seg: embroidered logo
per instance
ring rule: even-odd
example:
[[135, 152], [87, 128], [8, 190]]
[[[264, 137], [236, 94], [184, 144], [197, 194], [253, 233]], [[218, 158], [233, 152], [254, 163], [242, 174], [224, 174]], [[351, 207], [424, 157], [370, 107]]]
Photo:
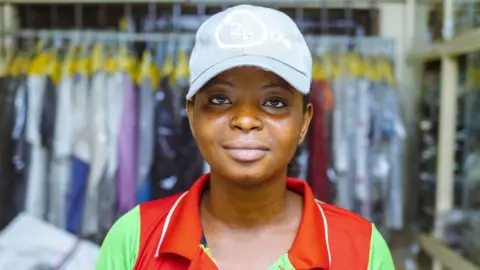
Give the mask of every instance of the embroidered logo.
[[284, 36], [280, 31], [271, 29], [264, 22], [260, 17], [248, 10], [244, 9], [240, 9], [231, 12], [227, 15], [223, 19], [217, 27], [215, 33], [216, 44], [222, 49], [243, 48], [258, 46], [263, 44], [268, 41], [283, 44], [289, 51], [291, 48], [291, 41]]

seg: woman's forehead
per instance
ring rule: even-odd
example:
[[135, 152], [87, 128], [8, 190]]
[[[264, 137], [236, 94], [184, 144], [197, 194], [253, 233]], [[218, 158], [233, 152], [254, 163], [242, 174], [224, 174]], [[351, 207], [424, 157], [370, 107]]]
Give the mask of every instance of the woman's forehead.
[[261, 68], [255, 67], [246, 66], [244, 67], [239, 67], [225, 71], [219, 74], [210, 80], [206, 85], [213, 84], [229, 84], [233, 86], [237, 84], [265, 85], [274, 83], [285, 88], [291, 88], [291, 86], [282, 78], [274, 73]]

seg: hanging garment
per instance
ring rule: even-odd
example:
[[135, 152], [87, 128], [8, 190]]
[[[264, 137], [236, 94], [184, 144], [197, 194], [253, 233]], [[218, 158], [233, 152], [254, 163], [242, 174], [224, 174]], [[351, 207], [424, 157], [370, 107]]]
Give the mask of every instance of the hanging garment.
[[371, 200], [370, 189], [372, 184], [368, 165], [370, 145], [369, 139], [371, 116], [370, 102], [371, 98], [369, 89], [370, 85], [366, 79], [361, 78], [356, 82], [355, 121], [355, 133], [354, 144], [356, 148], [355, 151], [355, 196], [355, 211], [363, 217], [369, 220], [373, 218], [372, 213], [373, 205]]
[[[300, 148], [300, 152], [297, 159], [299, 168], [298, 177], [298, 179], [308, 180], [309, 162], [310, 158], [309, 157], [309, 152], [307, 143], [304, 143]], [[308, 143], [308, 136], [306, 139]]]
[[55, 131], [55, 126], [57, 103], [57, 89], [53, 82], [52, 78], [49, 75], [46, 80], [45, 92], [43, 96], [42, 109], [41, 113], [40, 130], [41, 138], [43, 147], [49, 152], [51, 152], [53, 147], [53, 142]]
[[118, 212], [120, 215], [129, 211], [136, 205], [137, 169], [138, 159], [137, 161], [138, 125], [138, 95], [133, 81], [131, 77], [128, 75], [124, 77], [124, 83], [123, 87], [125, 88], [124, 95], [122, 116], [120, 126], [120, 132], [118, 142], [118, 156], [119, 160], [118, 167], [118, 172], [116, 178], [118, 205]]
[[353, 143], [354, 133], [355, 99], [354, 101], [355, 93], [354, 80], [345, 77], [341, 78], [333, 78], [333, 86], [335, 97], [335, 106], [333, 112], [333, 150], [334, 168], [336, 172], [337, 190], [337, 196], [338, 200], [336, 204], [345, 209], [354, 210], [354, 191], [355, 185], [353, 180], [355, 171], [352, 163], [355, 157], [355, 149]]
[[386, 201], [388, 177], [391, 166], [388, 160], [388, 141], [386, 139], [384, 131], [384, 96], [385, 90], [380, 82], [371, 81], [370, 93], [372, 97], [370, 101], [371, 107], [371, 123], [369, 159], [371, 187], [370, 198], [372, 205], [375, 222], [384, 222], [385, 220]]
[[43, 96], [43, 103], [41, 115], [40, 128], [40, 133], [41, 137], [42, 145], [46, 151], [46, 184], [45, 188], [46, 194], [46, 199], [47, 199], [45, 208], [46, 220], [51, 220], [50, 199], [54, 195], [50, 193], [53, 184], [56, 184], [51, 182], [53, 180], [50, 176], [52, 175], [51, 169], [52, 169], [51, 165], [53, 160], [53, 144], [55, 131], [55, 127], [57, 99], [57, 88], [54, 84], [51, 76], [47, 76], [46, 84], [45, 88], [45, 92]]
[[465, 208], [476, 209], [476, 210], [480, 209], [480, 199], [478, 195], [480, 191], [480, 154], [477, 149], [473, 149], [467, 156], [464, 163], [465, 173], [465, 184], [464, 191], [465, 197], [464, 202]]
[[25, 209], [26, 183], [27, 178], [30, 147], [26, 139], [26, 129], [28, 96], [26, 75], [19, 75], [17, 79], [19, 81], [16, 92], [15, 101], [15, 119], [11, 137], [12, 139], [12, 145], [14, 149], [14, 155], [11, 161], [14, 169], [14, 193], [13, 191], [14, 199], [13, 208], [15, 212], [15, 215], [21, 212]]
[[85, 75], [77, 75], [76, 81], [73, 93], [74, 94], [72, 107], [73, 117], [73, 150], [71, 174], [67, 199], [67, 230], [75, 234], [81, 233], [82, 220], [85, 202], [85, 194], [86, 190], [89, 166], [91, 161], [90, 136], [90, 131], [91, 123], [89, 122], [91, 109], [89, 102], [89, 78]]
[[204, 162], [196, 143], [191, 133], [187, 117], [184, 109], [186, 105], [179, 102], [186, 99], [181, 97], [182, 88], [173, 89], [168, 83], [168, 78], [162, 81], [162, 91], [156, 93], [155, 125], [156, 131], [155, 136], [155, 152], [154, 165], [152, 169], [152, 194], [153, 198], [163, 198], [187, 190], [204, 170]]
[[[185, 108], [186, 104], [185, 96], [188, 90], [188, 63], [187, 58], [189, 46], [187, 39], [180, 42], [177, 50], [175, 43], [168, 43], [165, 63], [163, 63], [165, 77], [161, 83], [161, 87], [162, 91], [157, 93], [156, 98], [155, 121], [155, 163], [152, 169], [152, 194], [153, 198], [161, 198], [175, 194], [189, 189], [193, 183], [205, 170], [203, 158], [191, 133], [190, 127]], [[177, 61], [173, 69], [173, 60]], [[172, 58], [176, 55], [176, 59]]]
[[0, 80], [0, 229], [7, 225], [14, 216], [14, 211], [13, 207], [14, 199], [14, 193], [15, 183], [13, 165], [11, 161], [14, 154], [14, 150], [12, 146], [11, 134], [14, 126], [15, 110], [15, 102], [16, 78], [10, 77], [2, 77]]
[[72, 103], [76, 101], [72, 99], [74, 87], [74, 77], [69, 74], [64, 74], [57, 89], [57, 110], [55, 122], [55, 130], [53, 142], [53, 158], [50, 171], [50, 194], [49, 201], [50, 205], [49, 222], [61, 228], [65, 228], [66, 224], [66, 215], [67, 211], [66, 204], [68, 189], [68, 185], [70, 181], [71, 174], [71, 157], [73, 153], [73, 120]]
[[119, 161], [118, 152], [118, 140], [120, 132], [120, 123], [122, 115], [124, 92], [127, 91], [123, 84], [125, 73], [121, 72], [117, 72], [108, 76], [106, 85], [107, 97], [108, 102], [106, 107], [107, 111], [108, 159], [107, 167], [105, 175], [99, 185], [98, 193], [101, 194], [98, 205], [100, 214], [99, 221], [99, 231], [102, 233], [106, 233], [116, 219], [117, 191], [116, 179]]
[[42, 137], [40, 131], [40, 126], [42, 114], [44, 98], [44, 94], [46, 86], [47, 78], [45, 75], [30, 74], [28, 78], [28, 108], [26, 132], [27, 139], [31, 146], [31, 152], [27, 184], [26, 211], [33, 216], [37, 218], [44, 219], [46, 214], [47, 198], [47, 193], [46, 189], [47, 185], [47, 151], [42, 144]]
[[386, 85], [384, 90], [385, 98], [384, 106], [385, 109], [383, 115], [385, 118], [383, 123], [388, 127], [386, 129], [390, 135], [390, 141], [388, 149], [388, 160], [391, 165], [391, 168], [387, 185], [386, 202], [386, 224], [387, 228], [397, 230], [403, 229], [404, 224], [403, 205], [403, 155], [404, 141], [406, 136], [406, 132], [400, 116], [399, 103], [399, 99], [396, 90], [389, 85]]
[[187, 100], [184, 97], [186, 96], [189, 89], [188, 72], [188, 63], [187, 59], [188, 51], [188, 39], [180, 44], [177, 56], [177, 61], [175, 71], [175, 81], [172, 88], [175, 95], [175, 106], [178, 113], [179, 121], [181, 124], [180, 129], [179, 154], [177, 162], [179, 170], [177, 174], [180, 185], [179, 186], [181, 191], [185, 191], [191, 188], [194, 182], [203, 174], [204, 168], [204, 160], [198, 148], [197, 143], [191, 132], [189, 120], [186, 111]]
[[142, 82], [140, 89], [139, 112], [139, 145], [138, 176], [137, 180], [138, 186], [137, 203], [140, 203], [149, 200], [150, 192], [150, 181], [147, 179], [153, 162], [154, 136], [154, 124], [155, 100], [154, 96], [156, 91], [152, 87], [150, 80], [147, 79]]
[[195, 181], [203, 174], [204, 168], [204, 160], [199, 149], [195, 139], [192, 135], [188, 118], [185, 110], [186, 104], [186, 99], [182, 97], [186, 96], [186, 88], [184, 88], [183, 94], [181, 99], [182, 103], [181, 106], [182, 126], [180, 140], [180, 154], [178, 157], [177, 164], [179, 164], [178, 178], [181, 184], [181, 190], [185, 191], [191, 188]]
[[150, 177], [146, 177], [144, 181], [140, 187], [138, 187], [136, 197], [136, 203], [139, 204], [151, 200], [151, 192], [152, 194], [151, 187], [151, 182]]
[[70, 189], [67, 200], [67, 216], [66, 229], [70, 232], [76, 234], [80, 233], [82, 229], [82, 222], [85, 204], [85, 191], [87, 187], [87, 183], [86, 179], [88, 178], [89, 170], [89, 164], [73, 155], [71, 162], [72, 169], [71, 182], [69, 187]]
[[301, 147], [299, 146], [296, 151], [291, 161], [288, 165], [287, 168], [287, 176], [289, 177], [293, 177], [298, 178], [298, 177], [300, 173], [300, 165], [298, 161], [298, 159], [302, 151]]
[[309, 153], [308, 180], [317, 199], [326, 202], [330, 202], [329, 193], [329, 189], [327, 176], [328, 156], [328, 151], [325, 139], [325, 120], [324, 111], [325, 107], [323, 95], [324, 90], [321, 88], [327, 88], [329, 87], [327, 83], [322, 81], [313, 81], [312, 88], [310, 95], [310, 101], [313, 107], [314, 112], [315, 112], [312, 118], [310, 126], [309, 143]]
[[180, 125], [176, 120], [179, 118], [174, 115], [177, 113], [173, 104], [175, 97], [168, 82], [168, 78], [164, 78], [161, 83], [162, 87], [155, 95], [155, 133], [154, 164], [152, 168], [152, 198], [160, 198], [168, 196], [170, 194], [175, 194], [179, 192], [176, 170], [177, 166], [176, 159], [179, 154], [178, 152], [179, 144], [178, 146]]
[[108, 101], [107, 96], [107, 73], [104, 71], [97, 71], [92, 77], [91, 89], [89, 97], [89, 101], [91, 114], [90, 123], [90, 148], [92, 151], [90, 162], [90, 167], [87, 184], [87, 188], [84, 213], [83, 216], [83, 235], [95, 235], [99, 230], [99, 216], [98, 207], [100, 194], [98, 192], [99, 185], [105, 173], [108, 160], [108, 147], [107, 115], [106, 106]]

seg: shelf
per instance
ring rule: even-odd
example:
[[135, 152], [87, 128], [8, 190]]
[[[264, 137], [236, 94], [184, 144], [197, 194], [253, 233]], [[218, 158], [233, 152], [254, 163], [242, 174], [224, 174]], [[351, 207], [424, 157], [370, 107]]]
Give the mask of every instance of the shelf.
[[330, 8], [341, 8], [350, 7], [354, 9], [369, 9], [382, 3], [401, 3], [405, 0], [378, 0], [374, 1], [368, 0], [353, 0], [355, 1], [337, 0], [275, 0], [268, 1], [262, 0], [232, 0], [228, 1], [214, 0], [176, 0], [178, 1], [170, 0], [0, 0], [0, 3], [13, 4], [102, 4], [139, 4], [156, 3], [171, 4], [176, 3], [186, 5], [192, 5], [203, 4], [207, 5], [220, 6], [228, 2], [228, 5], [249, 4], [265, 5], [267, 1], [269, 6], [276, 6], [288, 8], [288, 7], [295, 8], [321, 8], [326, 5]]
[[418, 49], [410, 51], [408, 55], [408, 62], [418, 61], [439, 60], [443, 56], [458, 56], [464, 54], [471, 53], [476, 51], [480, 51], [480, 27], [455, 36], [450, 41], [434, 43], [423, 48]]
[[431, 258], [436, 260], [440, 262], [444, 266], [448, 267], [450, 269], [473, 270], [480, 270], [480, 266], [477, 266], [460, 255], [447, 246], [442, 242], [432, 236], [428, 235], [422, 234], [419, 239], [420, 245], [423, 251], [428, 254]]

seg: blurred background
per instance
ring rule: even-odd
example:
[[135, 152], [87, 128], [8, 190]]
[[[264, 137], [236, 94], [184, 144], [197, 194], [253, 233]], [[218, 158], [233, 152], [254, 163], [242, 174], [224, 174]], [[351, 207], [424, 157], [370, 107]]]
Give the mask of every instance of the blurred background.
[[209, 168], [202, 158], [191, 135], [184, 109], [188, 80], [188, 60], [194, 41], [194, 33], [207, 17], [230, 6], [248, 3], [279, 9], [293, 18], [304, 34], [314, 56], [312, 101], [315, 111], [307, 142], [299, 148], [289, 173], [308, 182], [319, 199], [354, 211], [375, 223], [390, 244], [398, 269], [442, 269], [471, 270], [480, 268], [480, 0], [273, 0], [268, 1], [164, 0], [70, 0], [1, 0], [0, 8], [0, 270], [63, 269], [93, 269], [104, 236], [116, 219], [139, 203], [184, 191]]

